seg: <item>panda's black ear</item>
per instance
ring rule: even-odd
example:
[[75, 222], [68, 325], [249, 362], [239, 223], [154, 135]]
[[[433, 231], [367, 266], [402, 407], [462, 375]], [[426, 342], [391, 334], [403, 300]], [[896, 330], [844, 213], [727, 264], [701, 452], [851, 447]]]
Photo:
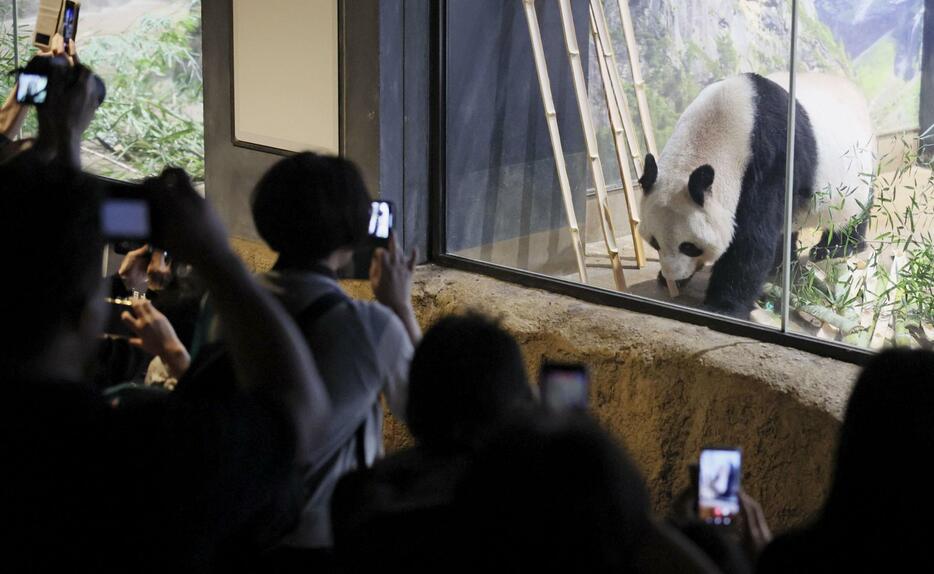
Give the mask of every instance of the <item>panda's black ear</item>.
[[638, 180], [643, 190], [646, 195], [650, 193], [652, 187], [656, 182], [658, 174], [658, 168], [654, 156], [651, 154], [647, 154], [646, 157], [642, 177]]
[[715, 174], [714, 169], [709, 165], [705, 164], [696, 169], [691, 175], [689, 179], [688, 188], [690, 196], [699, 206], [703, 207], [706, 195], [709, 191], [714, 180]]

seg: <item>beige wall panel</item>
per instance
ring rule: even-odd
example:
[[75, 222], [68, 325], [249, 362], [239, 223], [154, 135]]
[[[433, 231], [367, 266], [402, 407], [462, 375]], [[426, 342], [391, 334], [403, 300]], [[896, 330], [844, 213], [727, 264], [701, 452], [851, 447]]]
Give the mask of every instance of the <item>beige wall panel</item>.
[[239, 141], [293, 151], [309, 149], [334, 153], [339, 152], [339, 81], [338, 0], [233, 0], [234, 122], [234, 137]]

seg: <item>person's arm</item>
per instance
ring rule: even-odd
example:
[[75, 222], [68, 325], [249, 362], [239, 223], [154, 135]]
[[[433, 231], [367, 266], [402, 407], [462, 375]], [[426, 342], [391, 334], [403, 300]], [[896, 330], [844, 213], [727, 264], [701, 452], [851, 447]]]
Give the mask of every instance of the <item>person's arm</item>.
[[50, 162], [54, 160], [77, 170], [81, 168], [80, 145], [84, 132], [90, 124], [99, 105], [99, 98], [93, 80], [93, 75], [89, 69], [76, 63], [78, 80], [70, 85], [64, 85], [60, 82], [50, 82], [46, 103], [37, 109], [39, 132], [33, 150], [40, 160]]
[[155, 214], [153, 223], [158, 246], [168, 249], [180, 260], [192, 263], [198, 270], [211, 294], [213, 307], [219, 315], [238, 384], [243, 392], [272, 405], [288, 416], [296, 429], [298, 452], [310, 452], [322, 438], [318, 431], [325, 425], [330, 414], [329, 401], [320, 376], [301, 334], [289, 316], [271, 296], [255, 282], [228, 245], [223, 226], [204, 200], [194, 191], [186, 174], [180, 170], [166, 170], [153, 185], [158, 187], [151, 196]]
[[773, 537], [761, 505], [744, 491], [740, 489], [742, 538], [742, 543], [749, 559], [755, 562], [766, 546], [772, 541]]
[[393, 416], [405, 422], [409, 391], [408, 378], [411, 360], [414, 354], [414, 346], [403, 323], [393, 314], [387, 314], [388, 323], [381, 338], [377, 351], [379, 355], [380, 364], [385, 365], [386, 369], [383, 392]]
[[84, 132], [90, 124], [100, 103], [100, 97], [91, 70], [79, 63], [74, 43], [70, 42], [67, 50], [59, 33], [52, 38], [50, 51], [37, 54], [36, 58], [51, 58], [55, 66], [76, 68], [77, 82], [51, 82], [47, 89], [47, 98], [45, 103], [37, 108], [38, 134], [32, 150], [41, 161], [55, 160], [76, 169], [81, 168], [80, 145]]
[[402, 322], [405, 327], [413, 346], [418, 344], [422, 335], [413, 307], [411, 294], [414, 269], [418, 251], [414, 249], [408, 258], [405, 257], [394, 236], [390, 240], [389, 249], [375, 249], [370, 268], [370, 281], [376, 299], [394, 312]]

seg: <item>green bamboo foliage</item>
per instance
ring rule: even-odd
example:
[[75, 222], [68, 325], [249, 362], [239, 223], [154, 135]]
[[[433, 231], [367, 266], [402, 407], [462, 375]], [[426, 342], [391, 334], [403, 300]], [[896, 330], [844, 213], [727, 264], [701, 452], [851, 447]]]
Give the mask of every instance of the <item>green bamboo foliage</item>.
[[[192, 0], [181, 16], [146, 16], [123, 34], [82, 38], [79, 47], [81, 60], [103, 77], [107, 85], [107, 98], [85, 135], [83, 147], [86, 168], [100, 174], [123, 179], [139, 179], [158, 174], [167, 166], [178, 166], [189, 172], [196, 181], [204, 181], [203, 84], [201, 54], [201, 0]], [[1, 41], [0, 46], [0, 69], [5, 71], [14, 69], [10, 11], [9, 4], [0, 4]], [[18, 32], [22, 65], [35, 51], [31, 43], [32, 22], [21, 22]], [[34, 135], [36, 131], [35, 113], [31, 113], [23, 129], [24, 136]], [[14, 77], [2, 73], [0, 87], [4, 97], [12, 87]]]
[[[800, 249], [794, 271], [792, 307], [812, 322], [815, 333], [823, 323], [829, 323], [837, 329], [838, 340], [859, 346], [877, 348], [891, 345], [928, 347], [934, 327], [934, 186], [934, 174], [931, 162], [921, 159], [929, 155], [930, 133], [917, 136], [901, 135], [901, 157], [879, 157], [877, 164], [888, 168], [864, 176], [874, 188], [873, 204], [864, 207], [864, 216], [870, 220], [867, 247], [862, 253], [844, 260], [833, 260], [820, 265], [807, 261], [805, 248]], [[767, 308], [776, 306], [782, 291], [773, 289], [766, 292], [759, 304]], [[853, 235], [855, 224], [840, 231], [855, 245], [858, 239]]]
[[201, 35], [201, 1], [194, 0], [184, 18], [144, 17], [129, 33], [91, 38], [80, 47], [82, 60], [98, 72], [107, 81], [108, 97], [86, 134], [86, 147], [115, 161], [97, 161], [95, 166], [106, 174], [133, 178], [155, 175], [168, 165], [184, 168], [196, 180], [204, 180], [203, 84], [200, 41]]

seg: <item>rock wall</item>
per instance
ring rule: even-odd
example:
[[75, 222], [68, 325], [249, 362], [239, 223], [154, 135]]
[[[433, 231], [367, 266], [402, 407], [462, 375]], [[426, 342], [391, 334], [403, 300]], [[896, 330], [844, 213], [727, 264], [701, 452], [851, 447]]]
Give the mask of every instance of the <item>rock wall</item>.
[[[595, 415], [623, 441], [645, 474], [656, 510], [663, 512], [688, 482], [688, 468], [704, 445], [740, 445], [744, 453], [743, 483], [746, 490], [761, 501], [772, 526], [778, 531], [806, 520], [821, 505], [829, 481], [837, 430], [852, 383], [858, 371], [855, 366], [752, 340], [735, 337], [675, 321], [592, 304], [538, 290], [528, 289], [481, 276], [427, 265], [417, 271], [413, 296], [420, 321], [426, 327], [445, 314], [473, 309], [498, 317], [521, 344], [530, 376], [535, 380], [542, 358], [587, 363], [591, 368], [592, 383], [591, 402]], [[411, 440], [403, 426], [388, 416], [385, 430], [389, 450], [407, 445]], [[254, 268], [268, 266], [272, 257], [245, 243], [236, 246]], [[371, 292], [366, 282], [346, 282], [346, 287], [355, 297], [368, 298]]]

